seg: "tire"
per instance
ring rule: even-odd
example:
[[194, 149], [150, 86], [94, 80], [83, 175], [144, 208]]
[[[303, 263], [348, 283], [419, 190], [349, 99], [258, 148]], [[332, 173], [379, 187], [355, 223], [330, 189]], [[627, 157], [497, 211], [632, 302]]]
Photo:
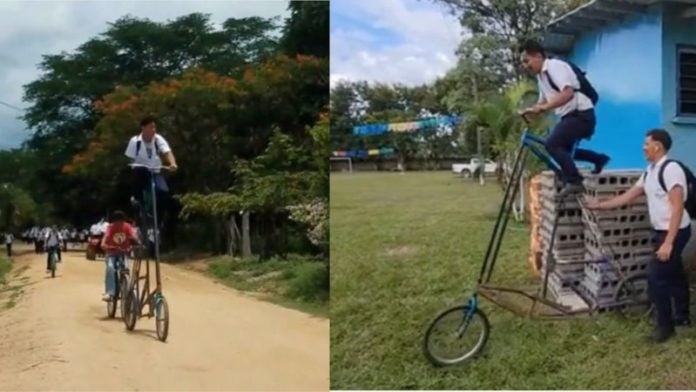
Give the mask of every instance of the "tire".
[[51, 257], [51, 274], [52, 278], [55, 278], [56, 266], [56, 258], [55, 254], [52, 253], [50, 257]]
[[138, 291], [135, 285], [129, 290], [128, 290], [124, 298], [122, 307], [123, 311], [123, 320], [126, 327], [129, 331], [133, 330], [137, 321], [140, 309], [139, 304]]
[[166, 341], [168, 335], [169, 325], [169, 311], [168, 304], [164, 296], [160, 295], [159, 300], [156, 300], [155, 311], [157, 336], [162, 342]]
[[[119, 279], [116, 280], [116, 289], [112, 300], [107, 302], [107, 314], [109, 318], [114, 318], [118, 307], [119, 298], [121, 295], [121, 288], [129, 286], [123, 284], [123, 276], [119, 273]], [[120, 310], [123, 311], [123, 309]], [[123, 317], [123, 312], [122, 315]]]
[[621, 312], [625, 317], [634, 318], [649, 318], [653, 312], [653, 308], [647, 296], [647, 292], [643, 292], [636, 284], [640, 285], [641, 282], [644, 282], [643, 287], [647, 287], [647, 281], [648, 275], [644, 272], [638, 272], [623, 279], [618, 283], [613, 299], [615, 303], [623, 303], [625, 305]]
[[109, 318], [114, 318], [116, 312], [118, 301], [117, 297], [118, 293], [118, 291], [113, 298], [109, 301], [107, 303], [107, 314]]
[[471, 171], [467, 169], [463, 169], [460, 173], [463, 178], [470, 178], [471, 176]]
[[[426, 357], [434, 366], [449, 366], [461, 363], [478, 355], [486, 345], [490, 332], [490, 324], [486, 316], [480, 309], [475, 309], [472, 314], [469, 311], [470, 307], [467, 305], [460, 305], [448, 309], [442, 312], [435, 317], [428, 328], [425, 335], [423, 343], [423, 350]], [[475, 343], [471, 349], [465, 350], [464, 353], [453, 358], [446, 358], [434, 353], [434, 349], [432, 340], [439, 325], [439, 323], [444, 322], [446, 318], [454, 316], [453, 320], [460, 319], [459, 326], [453, 331], [449, 331], [449, 335], [463, 327], [465, 328], [459, 332], [458, 340], [462, 338], [469, 327], [480, 323], [481, 327], [480, 333], [468, 334], [472, 337], [476, 337]], [[464, 325], [467, 314], [470, 314], [468, 322]]]
[[124, 307], [123, 305], [124, 301], [123, 288], [125, 288], [129, 287], [129, 276], [127, 272], [126, 272], [122, 274], [119, 280], [117, 292], [117, 299], [120, 299], [121, 306], [120, 308], [121, 314], [121, 318], [125, 317], [124, 316]]

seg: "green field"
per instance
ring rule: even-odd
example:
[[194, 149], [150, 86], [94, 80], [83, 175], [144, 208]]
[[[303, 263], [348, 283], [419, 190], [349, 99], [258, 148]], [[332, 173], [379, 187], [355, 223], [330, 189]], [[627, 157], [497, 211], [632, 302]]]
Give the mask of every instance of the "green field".
[[[483, 300], [482, 306], [491, 321], [491, 336], [481, 357], [467, 364], [441, 369], [432, 367], [421, 352], [423, 333], [432, 317], [441, 310], [464, 299], [476, 280], [502, 197], [501, 188], [492, 182], [482, 187], [441, 172], [423, 173], [336, 174], [331, 177], [331, 389], [696, 389], [696, 328], [680, 329], [676, 338], [662, 345], [646, 343], [645, 338], [652, 328], [648, 323], [628, 320], [614, 315], [602, 315], [589, 319], [548, 322], [517, 317]], [[510, 224], [492, 281], [509, 285], [522, 285], [535, 281], [527, 266], [529, 231], [523, 224]]]

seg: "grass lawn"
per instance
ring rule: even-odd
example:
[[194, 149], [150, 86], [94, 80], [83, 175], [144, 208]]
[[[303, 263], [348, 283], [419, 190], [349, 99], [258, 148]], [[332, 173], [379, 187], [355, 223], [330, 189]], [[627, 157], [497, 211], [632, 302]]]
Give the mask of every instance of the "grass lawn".
[[[678, 337], [662, 345], [648, 344], [644, 339], [651, 329], [648, 323], [623, 319], [614, 315], [602, 315], [583, 320], [540, 321], [517, 317], [483, 300], [482, 307], [491, 322], [491, 335], [481, 357], [471, 362], [448, 368], [433, 368], [421, 352], [423, 334], [430, 320], [441, 310], [466, 298], [477, 278], [502, 197], [498, 184], [490, 183], [483, 187], [460, 179], [447, 172], [398, 174], [381, 173], [331, 174], [331, 389], [696, 389], [696, 328], [678, 331]], [[529, 233], [527, 226], [510, 222], [491, 282], [509, 286], [524, 285], [535, 281], [527, 265]]]
[[230, 286], [242, 291], [258, 294], [261, 298], [280, 305], [295, 309], [318, 316], [329, 317], [329, 294], [325, 288], [328, 277], [325, 263], [302, 256], [293, 255], [286, 260], [274, 259], [262, 262], [255, 259], [241, 260], [233, 260], [225, 256], [209, 259], [207, 271], [212, 276]]

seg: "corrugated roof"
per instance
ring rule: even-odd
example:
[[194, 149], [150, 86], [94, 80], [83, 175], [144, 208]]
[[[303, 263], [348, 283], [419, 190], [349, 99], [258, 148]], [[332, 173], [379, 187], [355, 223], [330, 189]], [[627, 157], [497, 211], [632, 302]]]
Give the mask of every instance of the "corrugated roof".
[[[551, 53], [567, 53], [571, 48], [576, 38], [582, 33], [616, 23], [635, 14], [644, 13], [649, 6], [658, 3], [667, 2], [663, 0], [594, 0], [551, 21], [547, 26], [547, 30], [544, 36], [544, 46]], [[669, 2], [696, 5], [696, 0], [673, 0]]]

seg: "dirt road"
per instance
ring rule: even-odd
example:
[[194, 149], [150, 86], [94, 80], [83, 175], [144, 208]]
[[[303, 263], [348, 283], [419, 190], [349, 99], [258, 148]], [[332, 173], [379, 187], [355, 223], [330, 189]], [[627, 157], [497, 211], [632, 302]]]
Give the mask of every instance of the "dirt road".
[[15, 307], [5, 309], [9, 292], [1, 294], [0, 308], [0, 390], [185, 390], [189, 391], [208, 390], [224, 391], [237, 390], [329, 390], [329, 321], [251, 298], [215, 282], [198, 273], [174, 266], [162, 265], [163, 287], [170, 306], [170, 331], [166, 344], [157, 340], [154, 319], [140, 318], [133, 332], [127, 332], [121, 318], [107, 319], [105, 303], [99, 298], [104, 289], [104, 261], [87, 261], [81, 252], [64, 253], [55, 280], [45, 273], [45, 255], [37, 255], [20, 246], [21, 256], [15, 258], [13, 270], [8, 276], [11, 286], [23, 285]]

